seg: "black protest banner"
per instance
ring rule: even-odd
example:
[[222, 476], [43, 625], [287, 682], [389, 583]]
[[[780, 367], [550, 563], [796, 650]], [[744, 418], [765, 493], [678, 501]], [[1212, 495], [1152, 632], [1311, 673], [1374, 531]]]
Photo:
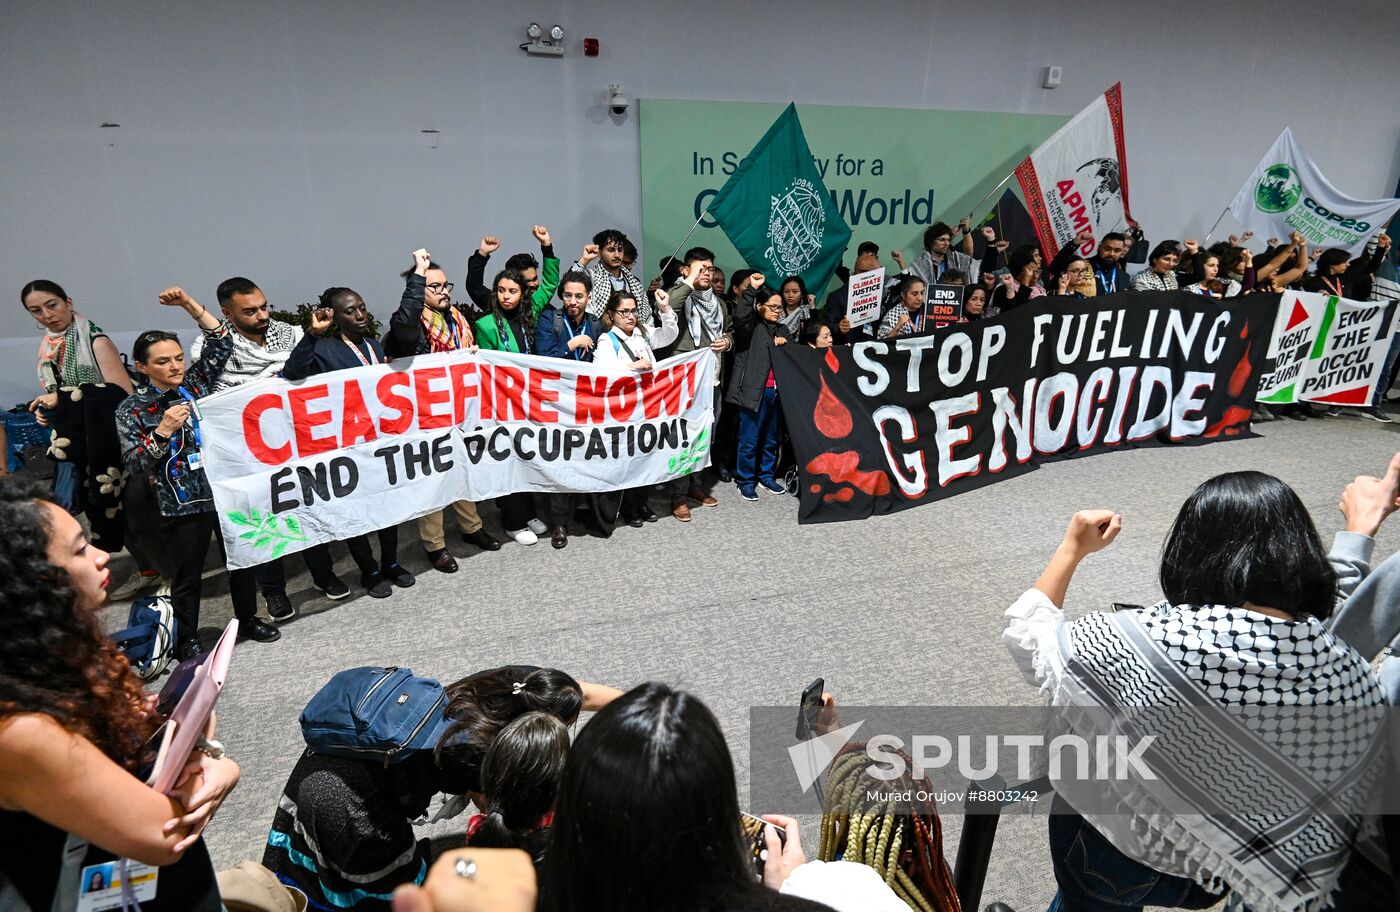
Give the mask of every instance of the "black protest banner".
[[1047, 297], [990, 319], [940, 328], [928, 334], [821, 351], [791, 344], [775, 350], [775, 370], [783, 411], [801, 469], [800, 522], [838, 521], [897, 511], [1019, 475], [1056, 456], [1103, 452], [1128, 446], [1202, 443], [1251, 435], [1249, 423], [1256, 386], [1262, 372], [1279, 295], [1255, 295], [1221, 301], [1182, 292], [1132, 293], [1085, 299]]

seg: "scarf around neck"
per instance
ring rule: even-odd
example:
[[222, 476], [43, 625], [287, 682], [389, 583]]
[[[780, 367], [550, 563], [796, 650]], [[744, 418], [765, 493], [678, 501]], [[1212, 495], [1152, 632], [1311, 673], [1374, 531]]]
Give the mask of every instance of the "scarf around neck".
[[58, 388], [103, 383], [104, 379], [93, 352], [93, 343], [96, 338], [106, 336], [102, 329], [75, 312], [69, 325], [62, 334], [45, 333], [39, 344], [38, 376], [41, 386], [47, 392], [53, 392]]
[[703, 291], [693, 290], [687, 299], [685, 307], [688, 326], [693, 343], [698, 346], [702, 343], [703, 331], [708, 330], [711, 341], [717, 338], [723, 333], [723, 313], [721, 301], [714, 293], [713, 288], [708, 288]]
[[425, 304], [422, 309], [421, 323], [430, 352], [455, 351], [462, 347], [462, 341], [469, 331], [467, 321], [455, 306], [449, 305], [446, 311], [438, 311]]
[[[1091, 783], [1056, 781], [1057, 792], [1099, 807], [1111, 802], [1110, 818], [1126, 814], [1140, 849], [1133, 857], [1152, 868], [1184, 874], [1211, 892], [1231, 891], [1256, 912], [1313, 912], [1329, 908], [1377, 777], [1383, 750], [1384, 699], [1367, 662], [1314, 619], [1284, 620], [1236, 607], [1161, 604], [1142, 611], [1095, 612], [1058, 627], [1056, 657], [1037, 652], [1037, 670], [1069, 729], [1080, 736], [1140, 738], [1148, 730], [1159, 736], [1142, 755], [1154, 777], [1134, 775]], [[1085, 813], [1091, 823], [1105, 814]]]

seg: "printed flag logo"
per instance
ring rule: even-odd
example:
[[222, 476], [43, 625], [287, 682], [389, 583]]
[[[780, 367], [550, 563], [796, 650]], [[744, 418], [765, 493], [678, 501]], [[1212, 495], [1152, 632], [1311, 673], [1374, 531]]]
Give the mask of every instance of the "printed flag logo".
[[771, 245], [765, 252], [765, 256], [770, 262], [781, 265], [784, 273], [800, 275], [807, 270], [822, 249], [822, 239], [826, 220], [824, 200], [821, 193], [813, 183], [803, 178], [795, 178], [782, 196], [772, 196], [769, 223], [769, 237]]
[[1295, 169], [1287, 163], [1276, 163], [1265, 169], [1256, 186], [1255, 196], [1256, 206], [1263, 212], [1275, 214], [1289, 211], [1297, 204], [1302, 194], [1301, 182]]
[[788, 750], [794, 771], [805, 794], [826, 770], [864, 724], [863, 720], [791, 746]]

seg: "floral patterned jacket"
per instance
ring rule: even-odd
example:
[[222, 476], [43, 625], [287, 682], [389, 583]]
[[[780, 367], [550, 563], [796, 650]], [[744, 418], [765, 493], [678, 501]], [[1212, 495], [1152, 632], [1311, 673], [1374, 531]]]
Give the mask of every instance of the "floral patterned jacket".
[[[161, 513], [166, 516], [192, 515], [214, 509], [212, 491], [197, 457], [197, 418], [194, 414], [178, 432], [166, 441], [155, 434], [167, 408], [166, 393], [147, 384], [139, 388], [118, 407], [116, 419], [123, 460], [128, 471], [145, 473], [154, 487]], [[197, 399], [211, 393], [234, 348], [228, 324], [224, 323], [217, 329], [206, 332], [201, 356], [186, 372], [181, 386]]]

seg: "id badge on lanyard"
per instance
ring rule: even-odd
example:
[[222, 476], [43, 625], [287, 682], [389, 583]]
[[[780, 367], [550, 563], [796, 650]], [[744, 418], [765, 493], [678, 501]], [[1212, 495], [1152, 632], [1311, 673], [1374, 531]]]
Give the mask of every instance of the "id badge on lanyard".
[[139, 910], [140, 904], [156, 899], [159, 868], [127, 859], [118, 859], [114, 861], [83, 867], [81, 873], [78, 900], [74, 912], [103, 912], [114, 909]]

